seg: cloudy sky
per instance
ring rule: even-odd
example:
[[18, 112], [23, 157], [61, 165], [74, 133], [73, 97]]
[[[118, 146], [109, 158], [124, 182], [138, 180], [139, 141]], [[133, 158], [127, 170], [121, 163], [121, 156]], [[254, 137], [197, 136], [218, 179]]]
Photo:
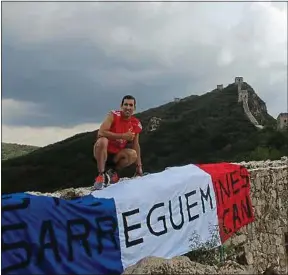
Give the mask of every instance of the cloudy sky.
[[43, 146], [66, 138], [80, 132], [96, 130], [109, 110], [119, 107], [122, 96], [126, 94], [134, 94], [138, 101], [138, 112], [171, 101], [175, 97], [183, 97], [193, 94], [203, 94], [215, 88], [217, 84], [227, 85], [234, 81], [234, 77], [240, 75], [253, 87], [258, 95], [266, 102], [269, 113], [276, 118], [279, 112], [287, 111], [287, 3], [242, 2], [210, 3], [126, 3], [18, 2], [3, 2], [2, 7], [2, 141]]

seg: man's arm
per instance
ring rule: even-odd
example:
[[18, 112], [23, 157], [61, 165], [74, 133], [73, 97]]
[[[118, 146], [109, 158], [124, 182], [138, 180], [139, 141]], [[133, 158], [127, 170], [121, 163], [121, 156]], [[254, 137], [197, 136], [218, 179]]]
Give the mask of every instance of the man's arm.
[[142, 166], [141, 157], [141, 153], [139, 141], [139, 134], [140, 133], [136, 134], [132, 144], [132, 148], [136, 151], [137, 155], [136, 165], [141, 166]]
[[117, 134], [110, 131], [109, 131], [113, 122], [113, 114], [110, 112], [102, 123], [99, 129], [98, 133], [98, 137], [105, 137], [109, 139], [122, 139], [123, 134]]

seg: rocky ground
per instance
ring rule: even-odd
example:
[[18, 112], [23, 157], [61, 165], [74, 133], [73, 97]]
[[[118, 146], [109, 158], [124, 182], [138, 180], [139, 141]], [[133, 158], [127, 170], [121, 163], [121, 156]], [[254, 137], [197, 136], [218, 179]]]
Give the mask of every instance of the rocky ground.
[[216, 266], [206, 265], [192, 261], [188, 257], [184, 256], [178, 256], [180, 257], [175, 257], [169, 260], [164, 259], [156, 257], [148, 257], [140, 261], [136, 264], [127, 268], [123, 274], [172, 274], [256, 274], [254, 270], [248, 269], [237, 263], [232, 261], [227, 261], [220, 265]]

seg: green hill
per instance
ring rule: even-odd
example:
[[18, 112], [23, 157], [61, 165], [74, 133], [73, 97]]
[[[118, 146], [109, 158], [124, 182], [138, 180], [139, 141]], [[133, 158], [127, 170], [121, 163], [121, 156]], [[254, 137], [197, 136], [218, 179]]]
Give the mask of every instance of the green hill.
[[6, 143], [2, 142], [2, 150], [1, 155], [2, 161], [5, 160], [22, 156], [30, 153], [34, 151], [40, 147], [28, 145], [23, 145], [12, 143]]
[[[143, 122], [144, 130], [140, 138], [142, 151], [143, 167], [146, 172], [155, 172], [163, 170], [167, 166], [181, 165], [189, 163], [201, 163], [226, 161], [257, 160], [270, 158], [275, 159], [288, 154], [288, 139], [286, 133], [280, 133], [276, 131], [276, 120], [267, 113], [265, 104], [248, 84], [244, 83], [250, 94], [249, 107], [257, 111], [257, 115], [265, 127], [263, 130], [257, 129], [248, 119], [244, 113], [242, 103], [238, 103], [237, 87], [233, 84], [229, 85], [221, 91], [214, 90], [201, 96], [191, 96], [178, 102], [172, 102], [159, 107], [151, 109], [136, 115]], [[54, 144], [38, 149], [28, 155], [5, 161], [2, 165], [2, 192], [15, 192], [32, 190], [45, 192], [70, 187], [91, 186], [97, 171], [96, 164], [93, 158], [92, 148], [96, 137], [96, 131], [79, 134]], [[152, 117], [161, 118], [160, 125], [157, 130], [153, 131], [146, 130]], [[134, 167], [124, 170], [121, 176], [133, 175]]]

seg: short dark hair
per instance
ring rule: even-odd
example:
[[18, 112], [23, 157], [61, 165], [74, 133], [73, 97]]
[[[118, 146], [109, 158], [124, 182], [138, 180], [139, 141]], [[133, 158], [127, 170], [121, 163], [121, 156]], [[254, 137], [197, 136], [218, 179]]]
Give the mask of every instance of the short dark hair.
[[136, 99], [131, 95], [126, 95], [122, 98], [121, 107], [123, 104], [125, 99], [132, 100], [134, 100], [134, 106], [136, 106]]

